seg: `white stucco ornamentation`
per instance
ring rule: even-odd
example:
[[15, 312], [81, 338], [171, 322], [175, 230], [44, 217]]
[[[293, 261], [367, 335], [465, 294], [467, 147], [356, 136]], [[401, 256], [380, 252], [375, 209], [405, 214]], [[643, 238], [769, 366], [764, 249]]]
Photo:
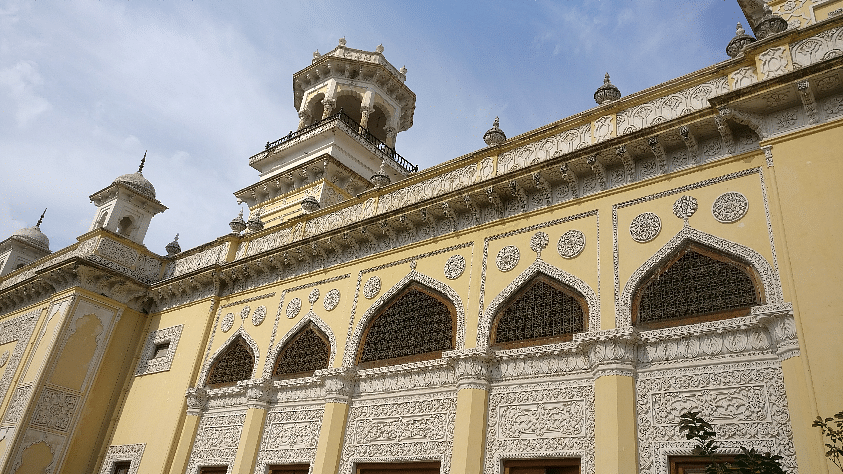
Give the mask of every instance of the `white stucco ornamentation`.
[[252, 324], [255, 326], [260, 326], [265, 319], [267, 310], [266, 306], [260, 305], [262, 306], [258, 306], [252, 314]]
[[340, 298], [340, 293], [338, 289], [332, 289], [327, 292], [323, 301], [323, 305], [326, 311], [331, 311], [336, 308], [339, 302]]
[[659, 217], [655, 214], [651, 212], [645, 212], [635, 217], [630, 224], [629, 232], [631, 236], [636, 242], [643, 243], [649, 242], [657, 237], [661, 230], [661, 222]]
[[318, 405], [302, 406], [291, 406], [279, 405], [270, 409], [267, 413], [256, 464], [258, 472], [266, 472], [268, 466], [275, 464], [310, 464], [315, 457], [318, 439], [325, 406]]
[[444, 273], [447, 279], [452, 280], [459, 278], [463, 273], [466, 267], [466, 263], [465, 258], [461, 255], [454, 255], [447, 260], [444, 269]]
[[725, 223], [731, 223], [736, 222], [742, 218], [746, 213], [748, 209], [748, 200], [744, 195], [738, 192], [726, 192], [716, 198], [712, 205], [712, 214], [718, 222]]
[[371, 299], [375, 297], [380, 293], [381, 287], [381, 279], [377, 276], [371, 276], [367, 281], [363, 289], [363, 294], [367, 299]]
[[673, 213], [678, 218], [687, 220], [689, 218], [695, 213], [698, 208], [698, 201], [692, 196], [682, 196], [673, 203]]
[[234, 314], [230, 312], [223, 317], [221, 322], [220, 329], [225, 333], [232, 329], [234, 322]]
[[[148, 336], [141, 354], [135, 373], [136, 376], [161, 372], [169, 370], [176, 352], [180, 337], [183, 329], [183, 325], [179, 325], [150, 332]], [[162, 355], [156, 354], [157, 348], [166, 343], [166, 352]]]
[[569, 230], [562, 234], [557, 245], [557, 250], [560, 256], [567, 259], [572, 259], [578, 256], [584, 250], [586, 243], [586, 239], [583, 233], [578, 230]]
[[761, 67], [760, 70], [766, 80], [767, 79], [782, 75], [789, 72], [789, 64], [788, 59], [785, 55], [786, 49], [785, 47], [774, 47], [765, 51], [758, 55], [758, 59]]
[[186, 471], [187, 474], [199, 474], [201, 467], [208, 466], [228, 466], [227, 474], [232, 474], [232, 465], [235, 459], [246, 414], [244, 410], [239, 412], [216, 414], [205, 414], [201, 419]]
[[595, 473], [594, 426], [595, 418], [593, 381], [587, 380], [532, 384], [528, 387], [520, 386], [508, 386], [492, 387], [490, 392], [484, 468], [484, 472], [492, 474], [503, 473], [502, 460], [514, 458], [519, 459], [579, 457], [581, 462], [581, 472], [591, 474]]
[[109, 474], [114, 472], [114, 465], [119, 462], [130, 462], [130, 466], [128, 474], [137, 474], [145, 447], [145, 444], [135, 444], [131, 445], [112, 445], [107, 448], [104, 460], [101, 468], [99, 474]]
[[288, 319], [294, 319], [299, 313], [301, 309], [302, 303], [301, 298], [294, 298], [287, 304], [286, 311], [286, 315]]
[[516, 246], [509, 245], [502, 248], [498, 253], [496, 259], [496, 264], [498, 269], [503, 272], [507, 272], [510, 271], [516, 267], [520, 259], [520, 252]]

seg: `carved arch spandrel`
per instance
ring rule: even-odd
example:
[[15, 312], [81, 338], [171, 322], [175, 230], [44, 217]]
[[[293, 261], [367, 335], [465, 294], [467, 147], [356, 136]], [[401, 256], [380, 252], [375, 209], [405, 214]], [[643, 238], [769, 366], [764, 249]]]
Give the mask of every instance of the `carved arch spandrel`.
[[674, 253], [679, 251], [689, 244], [695, 243], [722, 253], [727, 256], [748, 264], [757, 275], [763, 288], [765, 304], [772, 305], [783, 303], [783, 296], [781, 284], [778, 273], [768, 262], [765, 258], [755, 251], [742, 245], [704, 232], [693, 228], [689, 226], [685, 226], [649, 259], [643, 264], [629, 277], [617, 304], [616, 323], [617, 327], [630, 327], [632, 323], [632, 303], [635, 292], [641, 284], [646, 282], [648, 275], [666, 262]]
[[413, 270], [392, 287], [381, 295], [363, 315], [358, 322], [346, 345], [343, 358], [343, 367], [349, 367], [354, 366], [364, 333], [375, 315], [390, 302], [394, 296], [414, 282], [430, 288], [440, 293], [449, 299], [455, 308], [457, 320], [454, 349], [459, 350], [464, 349], [465, 343], [465, 311], [461, 298], [453, 288], [442, 282]]
[[489, 348], [491, 336], [491, 327], [497, 313], [507, 301], [536, 275], [545, 275], [577, 291], [585, 300], [588, 313], [588, 332], [598, 331], [600, 327], [600, 312], [599, 301], [595, 293], [586, 282], [542, 260], [536, 260], [499, 293], [490, 303], [483, 313], [478, 325], [477, 345], [478, 349], [484, 350]]
[[198, 388], [206, 385], [210, 371], [219, 357], [225, 352], [238, 336], [242, 337], [251, 349], [253, 357], [253, 368], [250, 378], [253, 379], [259, 366], [260, 355], [260, 351], [258, 346], [254, 339], [245, 330], [243, 326], [237, 329], [207, 360], [197, 383]]
[[328, 364], [328, 368], [333, 367], [336, 356], [336, 339], [334, 334], [329, 325], [311, 311], [306, 314], [294, 327], [290, 329], [274, 347], [269, 350], [263, 370], [263, 378], [270, 379], [272, 375], [278, 356], [288, 342], [290, 342], [298, 333], [301, 330], [311, 323], [318, 327], [328, 339], [330, 347], [330, 354]]

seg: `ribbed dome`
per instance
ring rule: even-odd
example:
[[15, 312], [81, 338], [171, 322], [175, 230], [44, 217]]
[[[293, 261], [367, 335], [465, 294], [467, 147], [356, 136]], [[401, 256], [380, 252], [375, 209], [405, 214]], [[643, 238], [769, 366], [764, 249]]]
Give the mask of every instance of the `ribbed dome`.
[[37, 227], [30, 227], [21, 229], [13, 233], [12, 236], [23, 240], [32, 245], [49, 251], [49, 239], [45, 234], [41, 232], [40, 228], [36, 226]]
[[126, 174], [119, 177], [114, 180], [115, 183], [121, 183], [146, 196], [154, 199], [156, 195], [154, 187], [140, 172], [135, 172], [137, 173]]

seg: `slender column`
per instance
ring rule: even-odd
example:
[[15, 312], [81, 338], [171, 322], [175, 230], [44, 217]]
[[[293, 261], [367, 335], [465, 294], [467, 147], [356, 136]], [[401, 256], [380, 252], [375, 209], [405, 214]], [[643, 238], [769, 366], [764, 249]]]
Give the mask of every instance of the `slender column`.
[[336, 104], [336, 100], [334, 99], [325, 98], [323, 100], [324, 110], [322, 118], [323, 119], [327, 118], [333, 114], [333, 110]]
[[336, 474], [339, 470], [342, 450], [345, 434], [345, 430], [348, 414], [348, 409], [354, 373], [350, 368], [329, 369], [324, 376], [324, 383], [326, 395], [326, 401], [317, 449], [312, 468], [313, 474]]
[[247, 402], [247, 411], [235, 459], [231, 470], [231, 474], [249, 474], [253, 472], [259, 448], [265, 420], [271, 382], [262, 380], [246, 382]]
[[300, 130], [308, 125], [308, 123], [310, 120], [311, 116], [310, 112], [304, 109], [303, 109], [298, 113], [300, 120], [297, 129], [298, 130]]
[[367, 129], [368, 127], [368, 122], [372, 109], [371, 107], [367, 107], [363, 106], [362, 108], [361, 106], [361, 116], [360, 125], [361, 129]]
[[635, 407], [635, 393], [634, 378], [626, 375], [605, 375], [596, 379], [595, 384], [595, 462], [596, 472], [617, 473], [637, 473], [637, 437]]
[[483, 468], [489, 388], [489, 354], [481, 352], [465, 352], [461, 353], [452, 353], [446, 357], [452, 358], [457, 379], [457, 413], [455, 423], [453, 449], [451, 456], [451, 472], [470, 474], [483, 474]]
[[395, 149], [395, 144], [397, 132], [395, 128], [391, 127], [387, 127], [385, 128], [386, 136], [386, 144], [391, 147]]
[[187, 411], [180, 435], [179, 435], [176, 449], [169, 473], [170, 474], [184, 474], [186, 471], [193, 442], [196, 436], [202, 412], [207, 403], [207, 396], [204, 388], [189, 388], [186, 394]]

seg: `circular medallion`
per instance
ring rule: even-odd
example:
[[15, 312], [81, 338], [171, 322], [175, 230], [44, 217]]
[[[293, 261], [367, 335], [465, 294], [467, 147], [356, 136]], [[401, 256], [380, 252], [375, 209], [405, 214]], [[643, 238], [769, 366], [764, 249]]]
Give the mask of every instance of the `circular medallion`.
[[258, 306], [252, 314], [252, 322], [254, 326], [258, 326], [265, 320], [266, 312], [266, 306]]
[[636, 242], [643, 243], [653, 240], [659, 233], [661, 229], [661, 223], [659, 217], [655, 214], [651, 212], [646, 212], [639, 215], [633, 219], [630, 225], [630, 233], [632, 237]]
[[465, 269], [466, 263], [464, 257], [460, 255], [452, 255], [446, 262], [444, 269], [444, 273], [447, 279], [452, 280], [459, 278], [463, 273]]
[[4, 367], [8, 361], [10, 356], [10, 352], [7, 350], [1, 355], [0, 356], [0, 368]]
[[381, 289], [381, 282], [380, 278], [376, 276], [371, 276], [367, 281], [364, 286], [364, 295], [367, 299], [371, 299], [378, 295]]
[[520, 253], [517, 247], [509, 245], [504, 247], [497, 253], [496, 264], [499, 270], [503, 272], [507, 272], [510, 271], [516, 267], [520, 259]]
[[540, 257], [541, 253], [547, 246], [549, 242], [549, 237], [547, 233], [543, 232], [537, 232], [531, 239], [530, 244], [530, 248]]
[[221, 322], [221, 328], [223, 332], [228, 332], [233, 326], [234, 321], [234, 317], [233, 313], [228, 312], [223, 318]]
[[738, 192], [726, 192], [717, 197], [712, 206], [712, 213], [716, 220], [722, 223], [732, 223], [741, 219], [746, 213], [748, 209], [748, 200], [744, 195]]
[[564, 233], [563, 233], [558, 242], [557, 248], [559, 255], [563, 257], [563, 258], [572, 259], [578, 256], [584, 249], [586, 241], [584, 234], [578, 230], [570, 230]]
[[241, 311], [240, 318], [245, 321], [248, 317], [251, 310], [249, 306], [245, 306]]
[[339, 302], [340, 298], [340, 293], [338, 289], [332, 289], [326, 293], [325, 297], [323, 300], [323, 304], [326, 311], [331, 311], [336, 308]]
[[302, 303], [301, 299], [297, 298], [293, 298], [288, 304], [286, 308], [286, 316], [290, 319], [295, 318], [299, 313], [301, 309]]
[[309, 293], [308, 300], [311, 305], [315, 303], [318, 299], [320, 295], [318, 288], [315, 288]]
[[681, 219], [688, 219], [695, 213], [698, 208], [698, 202], [693, 196], [684, 196], [684, 195], [675, 201], [673, 207], [673, 211], [676, 216]]

